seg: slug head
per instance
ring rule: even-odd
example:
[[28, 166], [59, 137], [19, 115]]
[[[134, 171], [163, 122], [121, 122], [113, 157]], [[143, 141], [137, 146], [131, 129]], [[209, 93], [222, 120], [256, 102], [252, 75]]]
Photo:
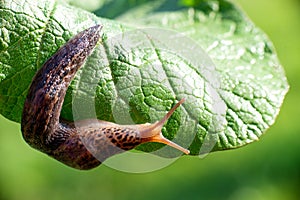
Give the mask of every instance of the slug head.
[[135, 128], [139, 131], [141, 139], [141, 143], [152, 142], [156, 142], [165, 144], [181, 151], [186, 154], [190, 154], [190, 151], [169, 140], [163, 136], [161, 131], [165, 123], [179, 106], [186, 100], [183, 98], [159, 121], [156, 122], [152, 124], [149, 123], [137, 125], [134, 125], [134, 129]]

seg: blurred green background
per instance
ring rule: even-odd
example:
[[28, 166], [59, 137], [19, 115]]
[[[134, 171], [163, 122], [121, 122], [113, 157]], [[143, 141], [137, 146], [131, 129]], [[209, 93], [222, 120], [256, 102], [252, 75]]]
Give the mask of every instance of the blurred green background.
[[203, 159], [195, 157], [182, 157], [170, 166], [161, 170], [145, 174], [129, 174], [113, 170], [103, 165], [94, 170], [81, 172], [67, 167], [30, 148], [21, 138], [20, 125], [9, 121], [0, 116], [0, 200], [23, 199], [27, 200], [46, 199], [129, 199], [217, 199], [240, 200], [254, 199], [259, 200], [269, 199], [274, 200], [279, 199], [292, 200], [300, 199], [300, 127], [299, 123], [300, 107], [300, 51], [300, 0], [236, 0], [254, 22], [267, 33], [275, 45], [278, 55], [285, 70], [291, 87], [276, 122], [259, 141], [239, 149], [213, 153]]

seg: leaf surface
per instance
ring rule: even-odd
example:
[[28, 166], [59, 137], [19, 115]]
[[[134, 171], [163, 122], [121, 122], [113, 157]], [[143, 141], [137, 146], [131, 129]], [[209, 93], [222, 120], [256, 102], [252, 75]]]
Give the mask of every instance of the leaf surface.
[[[71, 37], [80, 31], [95, 24], [103, 24], [102, 42], [97, 47], [83, 68], [78, 72], [67, 93], [62, 112], [62, 117], [70, 120], [93, 117], [123, 124], [153, 122], [161, 118], [181, 98], [187, 98], [186, 103], [175, 112], [163, 129], [163, 135], [190, 149], [193, 155], [206, 152], [240, 147], [258, 139], [274, 122], [288, 88], [287, 80], [271, 43], [264, 33], [260, 30], [232, 3], [224, 0], [214, 1], [181, 1], [175, 4], [168, 1], [140, 1], [124, 10], [112, 3], [106, 3], [94, 13], [100, 16], [114, 19], [100, 18], [91, 13], [58, 1], [44, 1], [6, 0], [0, 2], [0, 113], [10, 120], [19, 122], [28, 88], [35, 73], [52, 54]], [[162, 145], [152, 143], [139, 146], [141, 151], [151, 151], [157, 149]], [[157, 153], [163, 155], [165, 151], [172, 151], [167, 148]]]

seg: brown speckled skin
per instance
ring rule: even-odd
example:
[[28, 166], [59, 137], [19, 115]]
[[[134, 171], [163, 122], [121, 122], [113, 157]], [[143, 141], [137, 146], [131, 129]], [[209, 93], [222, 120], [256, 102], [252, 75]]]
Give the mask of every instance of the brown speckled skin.
[[[82, 140], [87, 148], [98, 160], [103, 161], [109, 157], [116, 154], [120, 153], [124, 151], [132, 149], [138, 145], [142, 142], [140, 137], [139, 132], [133, 129], [117, 127], [118, 125], [115, 127], [109, 127], [89, 128], [87, 127], [83, 130], [84, 134]], [[101, 149], [101, 151], [98, 150]]]
[[88, 123], [78, 127], [74, 122], [69, 122], [60, 118], [60, 114], [66, 91], [75, 74], [90, 54], [100, 38], [101, 25], [97, 25], [86, 30], [78, 34], [57, 51], [43, 66], [36, 74], [32, 81], [24, 107], [21, 125], [23, 136], [27, 143], [63, 163], [74, 168], [81, 169], [90, 169], [97, 166], [107, 158], [117, 153], [134, 148], [142, 142], [136, 131], [130, 128], [126, 129], [119, 127], [89, 127]]

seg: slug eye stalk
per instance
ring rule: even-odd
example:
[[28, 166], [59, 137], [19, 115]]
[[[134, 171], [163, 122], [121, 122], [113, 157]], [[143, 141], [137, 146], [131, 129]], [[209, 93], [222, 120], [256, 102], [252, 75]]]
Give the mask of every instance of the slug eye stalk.
[[157, 123], [150, 124], [136, 125], [138, 130], [140, 131], [140, 134], [142, 139], [142, 143], [149, 142], [156, 142], [165, 144], [170, 146], [181, 151], [186, 154], [188, 154], [191, 152], [190, 151], [169, 140], [162, 135], [161, 131], [165, 123], [171, 116], [178, 107], [183, 103], [184, 103], [185, 99], [183, 98], [159, 121], [155, 122]]

